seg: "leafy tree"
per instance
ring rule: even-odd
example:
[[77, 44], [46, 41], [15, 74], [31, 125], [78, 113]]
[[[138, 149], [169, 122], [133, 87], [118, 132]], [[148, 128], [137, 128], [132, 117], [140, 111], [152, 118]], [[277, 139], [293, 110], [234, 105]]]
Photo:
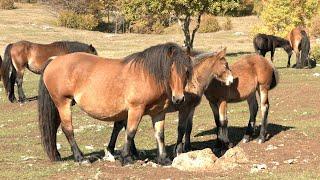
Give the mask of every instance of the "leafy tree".
[[[127, 19], [134, 21], [134, 20], [141, 19], [148, 21], [155, 16], [160, 19], [162, 19], [160, 23], [167, 23], [168, 19], [172, 19], [172, 17], [177, 19], [185, 37], [184, 44], [187, 47], [193, 48], [193, 44], [196, 32], [198, 31], [201, 22], [201, 18], [204, 13], [213, 14], [221, 13], [226, 14], [228, 10], [236, 8], [239, 4], [239, 0], [164, 0], [160, 1], [156, 0], [124, 0], [123, 5], [123, 11]], [[195, 21], [196, 25], [192, 30], [190, 27], [190, 25], [193, 20]]]
[[265, 25], [260, 29], [266, 29], [269, 33], [281, 36], [285, 36], [290, 30], [299, 25], [305, 26], [305, 27], [309, 24], [312, 17], [317, 10], [319, 8], [320, 4], [318, 0], [267, 0], [266, 4], [261, 13], [261, 17]]

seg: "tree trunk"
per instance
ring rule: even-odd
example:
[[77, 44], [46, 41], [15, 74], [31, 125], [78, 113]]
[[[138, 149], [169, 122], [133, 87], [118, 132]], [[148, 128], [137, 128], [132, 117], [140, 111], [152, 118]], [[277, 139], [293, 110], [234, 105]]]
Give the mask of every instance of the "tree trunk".
[[181, 27], [184, 34], [185, 39], [184, 40], [184, 46], [189, 48], [192, 49], [193, 49], [193, 45], [195, 37], [195, 35], [200, 26], [201, 21], [201, 17], [203, 13], [201, 12], [200, 12], [197, 18], [196, 25], [196, 27], [192, 30], [192, 34], [190, 34], [190, 27], [191, 19], [191, 15], [187, 15], [183, 18], [179, 18], [179, 23]]

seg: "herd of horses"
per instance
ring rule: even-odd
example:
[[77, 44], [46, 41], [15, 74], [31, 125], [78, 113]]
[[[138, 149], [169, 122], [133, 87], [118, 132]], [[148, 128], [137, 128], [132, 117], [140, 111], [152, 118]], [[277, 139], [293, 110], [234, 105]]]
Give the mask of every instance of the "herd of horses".
[[[227, 104], [247, 100], [249, 107], [250, 119], [242, 142], [248, 142], [253, 139], [259, 100], [261, 105], [262, 120], [258, 142], [263, 144], [266, 140], [269, 106], [268, 94], [278, 83], [278, 72], [272, 62], [275, 49], [281, 46], [288, 54], [288, 68], [290, 64], [290, 59], [293, 50], [297, 56], [296, 68], [302, 68], [309, 65], [307, 58], [310, 47], [310, 42], [304, 29], [296, 28], [290, 32], [288, 40], [270, 35], [259, 34], [255, 37], [253, 42], [256, 54], [247, 55], [242, 57], [229, 67], [226, 57], [226, 48], [217, 52], [202, 53], [183, 48], [174, 43], [166, 43], [153, 46], [123, 58], [115, 59], [99, 57], [95, 48], [91, 45], [78, 42], [62, 41], [46, 44], [37, 44], [26, 41], [21, 41], [7, 45], [1, 64], [1, 74], [6, 94], [10, 102], [17, 101], [14, 92], [15, 83], [18, 89], [18, 100], [21, 104], [27, 100], [22, 87], [25, 67], [34, 73], [41, 75], [39, 84], [38, 101], [38, 116], [41, 139], [44, 149], [51, 161], [60, 161], [61, 157], [57, 147], [57, 131], [60, 125], [70, 145], [75, 161], [79, 162], [86, 161], [86, 159], [78, 146], [74, 136], [71, 107], [76, 104], [91, 117], [104, 121], [111, 121], [115, 123], [107, 149], [113, 155], [118, 135], [122, 128], [126, 128], [124, 148], [121, 152], [120, 159], [123, 164], [132, 163], [137, 155], [137, 150], [134, 142], [134, 138], [142, 116], [147, 115], [151, 116], [158, 152], [157, 163], [166, 165], [172, 161], [167, 155], [164, 137], [164, 122], [166, 113], [178, 111], [178, 136], [174, 151], [174, 156], [191, 150], [191, 142], [190, 137], [195, 109], [200, 102], [203, 95], [208, 99], [217, 128], [217, 146], [224, 148], [229, 148], [233, 146], [228, 137], [228, 131]], [[271, 50], [271, 61], [263, 57]]]

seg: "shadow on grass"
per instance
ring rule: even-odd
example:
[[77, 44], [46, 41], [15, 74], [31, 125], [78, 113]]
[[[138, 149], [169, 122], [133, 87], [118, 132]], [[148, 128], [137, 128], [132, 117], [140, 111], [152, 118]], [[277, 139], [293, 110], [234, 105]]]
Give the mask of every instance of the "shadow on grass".
[[227, 56], [234, 57], [239, 56], [237, 55], [242, 55], [253, 54], [254, 52], [245, 51], [242, 51], [238, 52], [234, 52], [236, 53], [230, 52], [232, 53], [227, 53]]
[[26, 97], [27, 101], [32, 102], [30, 101], [34, 101], [38, 99], [38, 96], [34, 96], [32, 97], [27, 98]]
[[[211, 140], [201, 141], [195, 141], [191, 142], [192, 150], [201, 150], [206, 148], [210, 148], [217, 157], [221, 157], [226, 151], [226, 149], [216, 148], [217, 140], [212, 138]], [[230, 126], [228, 128], [230, 141], [235, 145], [236, 145], [241, 141], [243, 136], [245, 132], [246, 127], [238, 127]], [[280, 133], [288, 130], [294, 128], [290, 126], [284, 126], [270, 123], [268, 126], [268, 134], [267, 141], [274, 136]], [[143, 159], [148, 159], [155, 160], [157, 155], [158, 150], [156, 149], [144, 150], [146, 149], [141, 149], [138, 151], [144, 153], [140, 153], [140, 157], [138, 159], [145, 160]], [[91, 163], [99, 160], [103, 158], [105, 154], [104, 150], [97, 151], [85, 154], [85, 157], [87, 157]], [[204, 131], [197, 134], [194, 136], [196, 137], [212, 135], [216, 134], [217, 129], [216, 128]], [[172, 160], [173, 158], [175, 144], [171, 144], [166, 146], [167, 153]], [[74, 160], [73, 155], [68, 156], [61, 159], [65, 161], [70, 160]], [[257, 138], [261, 128], [257, 128], [255, 132], [254, 138]], [[118, 157], [121, 151], [118, 151], [114, 154]]]

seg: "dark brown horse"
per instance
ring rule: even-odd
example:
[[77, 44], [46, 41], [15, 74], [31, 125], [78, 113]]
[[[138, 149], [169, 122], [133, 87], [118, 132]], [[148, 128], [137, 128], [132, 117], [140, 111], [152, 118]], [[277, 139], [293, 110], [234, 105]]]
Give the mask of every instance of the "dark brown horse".
[[184, 100], [184, 88], [192, 71], [192, 66], [190, 58], [179, 46], [173, 43], [167, 43], [151, 47], [143, 51], [131, 55], [123, 59], [107, 59], [84, 53], [76, 53], [60, 56], [49, 62], [43, 73], [40, 80], [38, 105], [39, 111], [39, 122], [42, 142], [49, 158], [53, 161], [60, 160], [60, 155], [56, 146], [56, 137], [57, 129], [60, 125], [70, 144], [75, 160], [79, 162], [85, 160], [75, 140], [73, 131], [71, 109], [71, 105], [73, 101], [79, 105], [82, 110], [92, 117], [104, 121], [120, 121], [127, 119], [128, 122], [125, 139], [126, 142], [121, 155], [123, 164], [132, 162], [131, 145], [135, 135], [142, 116], [145, 115], [157, 116], [154, 120], [155, 136], [158, 144], [159, 152], [159, 163], [165, 163], [167, 159], [164, 144], [164, 118], [158, 114], [166, 109], [171, 100], [174, 104], [181, 104]]
[[[211, 108], [213, 112], [216, 125], [218, 130], [217, 131], [218, 143], [224, 147], [228, 147], [233, 146], [229, 142], [227, 127], [228, 122], [227, 113], [227, 103], [235, 103], [247, 100], [250, 112], [250, 117], [243, 141], [248, 142], [252, 137], [255, 127], [256, 117], [258, 109], [258, 105], [256, 97], [256, 92], [258, 92], [260, 96], [262, 119], [262, 123], [259, 137], [257, 142], [261, 143], [266, 140], [267, 126], [267, 120], [270, 104], [269, 106], [268, 92], [276, 86], [278, 82], [278, 73], [275, 67], [270, 60], [268, 60], [259, 55], [249, 55], [243, 57], [237, 61], [230, 67], [235, 79], [233, 83], [229, 87], [214, 79], [207, 88], [204, 93], [209, 102]], [[188, 119], [185, 141], [186, 139], [185, 146], [190, 150], [190, 137], [192, 126], [192, 118]]]
[[55, 56], [62, 55], [75, 52], [85, 52], [94, 54], [98, 54], [96, 50], [93, 46], [78, 42], [74, 41], [60, 41], [54, 42], [50, 44], [40, 44], [34, 43], [27, 41], [20, 41], [12, 44], [8, 44], [5, 50], [4, 56], [3, 63], [1, 67], [1, 73], [3, 77], [3, 82], [8, 99], [12, 102], [16, 101], [14, 93], [14, 84], [17, 83], [19, 99], [19, 102], [24, 102], [26, 99], [22, 86], [25, 68], [27, 68], [34, 73], [39, 74], [42, 66], [50, 57]]
[[[311, 69], [311, 65], [309, 57], [308, 59], [310, 48], [310, 42], [309, 38], [305, 29], [301, 27], [296, 27], [298, 28], [295, 28], [288, 34], [287, 39], [288, 39], [290, 43], [292, 48], [296, 55], [296, 63], [295, 68], [303, 68], [307, 66]], [[290, 58], [288, 64], [290, 67]]]
[[273, 61], [274, 57], [275, 49], [278, 48], [283, 48], [286, 52], [288, 55], [288, 63], [287, 67], [290, 67], [290, 60], [292, 53], [292, 48], [289, 41], [280, 37], [274, 36], [272, 35], [260, 34], [261, 33], [257, 34], [253, 40], [253, 44], [254, 46], [255, 52], [265, 57], [266, 53], [270, 51], [271, 51], [271, 61]]
[[[187, 84], [185, 88], [185, 102], [178, 107], [177, 109], [174, 105], [170, 104], [170, 107], [164, 113], [179, 111], [179, 120], [178, 137], [174, 153], [178, 154], [183, 152], [182, 139], [184, 132], [186, 128], [184, 123], [187, 119], [192, 118], [194, 111], [196, 107], [200, 102], [205, 89], [214, 78], [224, 82], [229, 86], [233, 81], [233, 77], [229, 68], [227, 62], [225, 58], [226, 50], [224, 50], [217, 53], [206, 53], [197, 55], [193, 61], [194, 63], [193, 68], [192, 79]], [[126, 126], [126, 120], [115, 122], [112, 134], [107, 149], [113, 155], [118, 134], [122, 128]], [[133, 154], [137, 155], [137, 150], [133, 141], [132, 147], [134, 148], [131, 149]]]

